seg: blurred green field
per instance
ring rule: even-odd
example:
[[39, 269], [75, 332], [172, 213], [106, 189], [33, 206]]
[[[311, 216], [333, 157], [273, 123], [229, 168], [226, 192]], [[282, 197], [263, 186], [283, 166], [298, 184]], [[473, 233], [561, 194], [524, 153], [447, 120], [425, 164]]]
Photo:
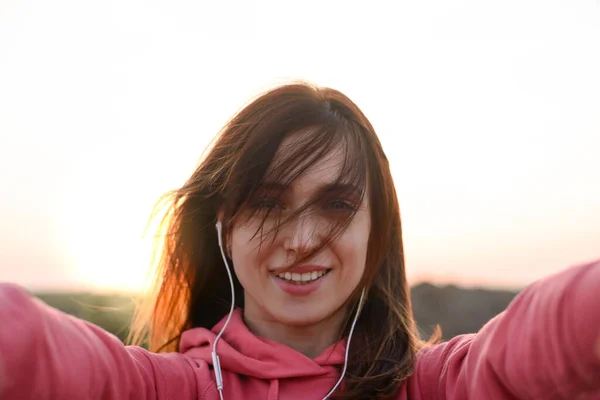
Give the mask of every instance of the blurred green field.
[[134, 310], [135, 304], [133, 295], [109, 295], [85, 293], [37, 293], [36, 296], [49, 305], [75, 317], [88, 321], [103, 328], [107, 331], [113, 333], [124, 342], [129, 331], [129, 327]]

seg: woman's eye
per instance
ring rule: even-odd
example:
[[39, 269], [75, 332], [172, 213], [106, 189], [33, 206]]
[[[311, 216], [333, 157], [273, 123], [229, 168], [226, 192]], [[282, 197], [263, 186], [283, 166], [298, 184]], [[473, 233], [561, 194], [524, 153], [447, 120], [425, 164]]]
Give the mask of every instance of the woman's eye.
[[328, 203], [329, 208], [336, 210], [345, 211], [353, 211], [355, 208], [354, 204], [346, 200], [333, 200]]
[[272, 199], [263, 199], [259, 201], [255, 204], [256, 208], [264, 210], [273, 210], [282, 208], [280, 203], [276, 200]]

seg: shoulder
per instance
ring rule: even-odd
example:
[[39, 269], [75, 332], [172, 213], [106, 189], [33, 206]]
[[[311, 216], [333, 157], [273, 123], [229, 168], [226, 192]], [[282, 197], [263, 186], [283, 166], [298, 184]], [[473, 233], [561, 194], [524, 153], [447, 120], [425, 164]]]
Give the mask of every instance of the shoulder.
[[410, 378], [408, 384], [408, 390], [411, 395], [421, 399], [437, 399], [440, 392], [440, 388], [444, 386], [447, 379], [451, 379], [459, 375], [465, 359], [476, 336], [475, 334], [469, 334], [455, 337], [448, 341], [438, 344], [429, 344], [422, 348], [417, 354], [414, 372]]
[[156, 391], [164, 398], [197, 398], [204, 399], [207, 392], [214, 389], [214, 378], [211, 365], [205, 361], [178, 352], [162, 353], [155, 353], [136, 346], [128, 346], [127, 350], [131, 358], [135, 360], [139, 368], [143, 370], [143, 373], [152, 376], [155, 383]]
[[450, 360], [459, 360], [466, 355], [477, 335], [475, 334], [467, 334], [457, 336], [448, 341], [442, 343], [426, 345], [417, 353], [416, 366], [418, 368], [424, 368], [428, 370], [434, 368], [439, 367]]

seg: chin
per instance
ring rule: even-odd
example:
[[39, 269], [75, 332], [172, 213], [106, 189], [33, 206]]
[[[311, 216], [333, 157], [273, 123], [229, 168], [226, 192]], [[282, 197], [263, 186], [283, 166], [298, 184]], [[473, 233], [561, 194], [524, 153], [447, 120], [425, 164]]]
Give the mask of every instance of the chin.
[[285, 325], [298, 327], [314, 325], [330, 318], [336, 313], [336, 307], [325, 307], [321, 303], [317, 308], [312, 304], [299, 304], [288, 304], [284, 307], [279, 307], [275, 310], [271, 310], [271, 315], [277, 320]]

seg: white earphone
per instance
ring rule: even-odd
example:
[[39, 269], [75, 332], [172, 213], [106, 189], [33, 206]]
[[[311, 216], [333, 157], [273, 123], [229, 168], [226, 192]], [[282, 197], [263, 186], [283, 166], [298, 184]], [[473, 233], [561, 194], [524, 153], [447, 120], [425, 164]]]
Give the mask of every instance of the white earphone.
[[219, 357], [217, 353], [217, 344], [224, 332], [231, 319], [235, 306], [235, 294], [233, 280], [231, 271], [227, 261], [227, 258], [223, 250], [222, 235], [222, 224], [221, 220], [217, 220], [216, 227], [218, 235], [218, 242], [222, 257], [225, 264], [229, 279], [231, 292], [231, 307], [226, 321], [221, 330], [215, 339], [212, 352], [213, 366], [214, 367], [216, 384], [221, 400], [223, 400], [223, 393], [222, 395], [223, 385], [222, 372]]
[[[220, 360], [217, 351], [217, 344], [224, 332], [230, 321], [235, 308], [235, 296], [233, 279], [231, 270], [225, 253], [223, 248], [222, 229], [222, 223], [220, 219], [216, 222], [216, 228], [218, 235], [218, 242], [220, 250], [228, 275], [231, 291], [231, 307], [227, 318], [224, 324], [216, 338], [213, 344], [212, 357], [215, 374], [216, 386], [221, 400], [223, 400], [223, 383], [222, 372], [220, 364]], [[363, 287], [356, 312], [351, 326], [345, 350], [344, 366], [340, 377], [334, 386], [325, 396], [323, 400], [328, 399], [336, 390], [343, 380], [347, 369], [349, 350], [352, 336], [363, 304], [365, 294], [365, 290]]]

